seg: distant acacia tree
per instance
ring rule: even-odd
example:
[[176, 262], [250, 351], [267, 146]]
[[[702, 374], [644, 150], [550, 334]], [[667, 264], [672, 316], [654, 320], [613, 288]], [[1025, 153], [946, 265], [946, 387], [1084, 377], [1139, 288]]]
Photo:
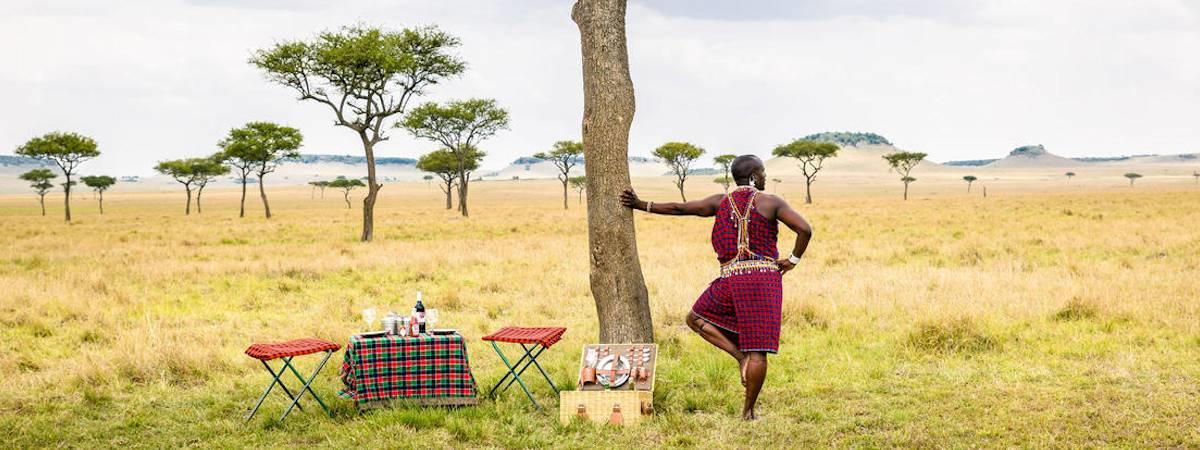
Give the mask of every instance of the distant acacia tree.
[[471, 99], [459, 101], [452, 101], [442, 105], [432, 102], [423, 104], [413, 109], [397, 127], [403, 126], [416, 137], [431, 140], [442, 145], [457, 158], [459, 210], [463, 217], [468, 216], [468, 191], [471, 171], [475, 169], [486, 154], [476, 148], [480, 142], [495, 135], [499, 131], [508, 128], [509, 120], [508, 112], [496, 104], [495, 100], [487, 99]]
[[403, 113], [413, 98], [424, 94], [427, 88], [465, 70], [465, 63], [450, 52], [461, 43], [458, 39], [433, 27], [406, 29], [398, 32], [386, 31], [374, 27], [355, 26], [322, 33], [310, 41], [287, 41], [257, 52], [250, 62], [264, 71], [271, 81], [293, 89], [299, 94], [299, 99], [313, 101], [329, 107], [335, 117], [335, 125], [345, 127], [355, 132], [362, 144], [367, 164], [367, 194], [363, 200], [363, 220], [362, 241], [371, 241], [373, 236], [373, 212], [378, 192], [383, 186], [377, 182], [374, 147], [387, 138], [385, 132], [389, 118]]
[[37, 168], [24, 173], [19, 176], [20, 179], [31, 182], [30, 187], [34, 189], [39, 198], [42, 214], [44, 217], [46, 215], [44, 197], [54, 186], [50, 180], [57, 177], [50, 169], [42, 168]]
[[[446, 209], [449, 210], [453, 208], [452, 198], [459, 171], [458, 159], [453, 153], [446, 149], [440, 149], [421, 156], [416, 165], [417, 169], [434, 174], [441, 179], [440, 186], [446, 197]], [[468, 171], [476, 170], [478, 166], [478, 160], [470, 160], [468, 167]]]
[[192, 169], [195, 175], [194, 182], [197, 188], [196, 199], [197, 212], [199, 215], [202, 211], [201, 200], [202, 193], [205, 187], [212, 181], [222, 176], [229, 174], [231, 169], [223, 163], [223, 153], [217, 153], [207, 158], [200, 158], [195, 160], [192, 164]]
[[575, 177], [571, 177], [569, 180], [570, 185], [577, 191], [578, 197], [578, 203], [582, 205], [582, 195], [586, 187], [586, 176], [577, 176]]
[[91, 188], [98, 196], [99, 213], [103, 215], [103, 193], [117, 182], [115, 177], [103, 175], [97, 176], [85, 176], [81, 177], [81, 181], [87, 186]]
[[1193, 175], [1195, 183], [1198, 184], [1200, 184], [1200, 171], [1194, 171], [1192, 175]]
[[963, 177], [963, 180], [967, 182], [968, 184], [968, 193], [972, 192], [971, 191], [971, 188], [973, 183], [978, 180], [978, 178], [972, 175], [968, 175]]
[[162, 161], [155, 166], [154, 170], [160, 173], [171, 177], [184, 186], [187, 197], [185, 215], [190, 215], [192, 199], [192, 188], [196, 181], [197, 176], [194, 170], [195, 162], [200, 158], [194, 158], [190, 159], [185, 159]]
[[343, 190], [344, 199], [348, 209], [352, 208], [349, 197], [351, 190], [356, 188], [366, 186], [360, 179], [348, 179], [343, 176], [339, 176], [328, 184], [329, 187]]
[[65, 199], [65, 221], [71, 221], [70, 203], [71, 189], [76, 183], [72, 178], [81, 163], [87, 160], [100, 155], [97, 144], [93, 139], [76, 133], [68, 132], [51, 132], [39, 137], [35, 137], [16, 149], [15, 154], [32, 158], [52, 161], [60, 168], [67, 180], [62, 184], [64, 189]]
[[275, 170], [282, 161], [299, 157], [299, 149], [304, 138], [298, 129], [269, 122], [251, 122], [242, 127], [233, 129], [218, 145], [222, 148], [221, 159], [235, 168], [241, 180], [242, 194], [239, 217], [244, 217], [246, 187], [248, 176], [253, 172], [257, 177], [266, 218], [272, 217], [265, 189], [264, 177]]
[[839, 146], [831, 142], [804, 140], [795, 140], [790, 143], [778, 146], [773, 151], [773, 156], [793, 158], [798, 161], [806, 182], [806, 203], [811, 205], [812, 201], [811, 187], [818, 173], [823, 167], [824, 160], [837, 156]]
[[911, 170], [917, 166], [928, 154], [920, 152], [912, 152], [898, 151], [893, 153], [883, 156], [890, 166], [892, 170], [894, 170], [901, 175], [901, 180], [904, 185], [904, 200], [907, 200], [909, 184], [917, 179], [910, 176]]
[[311, 181], [307, 183], [312, 187], [312, 188], [310, 192], [310, 199], [315, 199], [316, 197], [316, 192], [319, 186], [320, 182], [321, 181]]
[[722, 184], [724, 190], [727, 192], [732, 182], [732, 178], [730, 173], [732, 161], [736, 159], [736, 155], [730, 154], [723, 154], [715, 157], [713, 161], [721, 169], [724, 174], [722, 178], [717, 179], [719, 184]]
[[330, 186], [330, 182], [325, 180], [320, 180], [315, 182], [314, 181], [315, 186], [320, 190], [321, 199], [324, 199], [324, 190]]
[[571, 169], [579, 162], [583, 152], [583, 143], [575, 141], [559, 141], [554, 144], [552, 150], [548, 152], [540, 152], [534, 155], [534, 158], [552, 162], [559, 171], [558, 179], [560, 180], [563, 190], [563, 201], [564, 209], [568, 209], [568, 187]]
[[773, 180], [771, 181], [775, 183], [774, 190], [777, 194], [779, 190], [778, 186], [781, 182], [782, 184], [782, 180], [778, 178], [771, 179]]
[[1069, 182], [1076, 174], [1073, 172], [1069, 172], [1071, 171], [1067, 172], [1066, 171], [1065, 175], [1068, 179]]
[[427, 185], [431, 186], [431, 182], [434, 178], [434, 176], [430, 175], [426, 175], [422, 177], [422, 179], [427, 182]]
[[1135, 181], [1138, 179], [1144, 177], [1140, 174], [1131, 172], [1129, 173], [1124, 174], [1124, 177], [1128, 178], [1130, 182], [1130, 186], [1133, 187]]
[[687, 202], [684, 190], [684, 185], [691, 172], [690, 166], [697, 159], [705, 153], [705, 150], [689, 143], [681, 142], [668, 142], [657, 148], [653, 152], [654, 156], [663, 160], [668, 166], [676, 179], [674, 183], [677, 187], [684, 202]]

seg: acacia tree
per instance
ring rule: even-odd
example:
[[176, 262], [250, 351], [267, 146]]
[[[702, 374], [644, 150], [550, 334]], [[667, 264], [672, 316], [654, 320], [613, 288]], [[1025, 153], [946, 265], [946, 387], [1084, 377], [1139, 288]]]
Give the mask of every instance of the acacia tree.
[[100, 154], [95, 141], [89, 137], [71, 132], [51, 132], [39, 137], [31, 139], [16, 149], [15, 154], [32, 158], [52, 161], [58, 166], [65, 176], [66, 180], [62, 185], [64, 189], [65, 199], [65, 221], [71, 221], [70, 199], [71, 189], [76, 183], [72, 178], [81, 163]]
[[807, 140], [795, 140], [790, 143], [778, 146], [772, 151], [775, 156], [792, 158], [797, 159], [806, 181], [806, 204], [812, 204], [811, 187], [818, 173], [823, 167], [824, 160], [837, 156], [839, 148], [836, 144], [828, 142]]
[[907, 200], [908, 189], [911, 182], [916, 181], [916, 178], [910, 176], [912, 169], [916, 167], [928, 154], [919, 152], [898, 151], [884, 156], [883, 157], [888, 163], [891, 169], [895, 171], [901, 175], [901, 180], [904, 185], [904, 200]]
[[348, 210], [352, 208], [349, 197], [351, 190], [356, 188], [366, 186], [360, 179], [348, 179], [343, 176], [340, 176], [328, 184], [329, 187], [343, 190], [344, 198]]
[[219, 158], [237, 170], [242, 186], [241, 203], [239, 217], [244, 217], [245, 205], [246, 187], [250, 174], [256, 174], [266, 217], [272, 218], [265, 190], [264, 176], [274, 171], [283, 160], [299, 158], [298, 150], [304, 138], [298, 129], [269, 122], [251, 122], [242, 127], [232, 129], [227, 136], [217, 144], [223, 149]]
[[1130, 182], [1130, 186], [1133, 187], [1136, 180], [1136, 179], [1144, 177], [1140, 174], [1131, 172], [1129, 173], [1124, 174], [1124, 177], [1128, 178]]
[[775, 183], [774, 190], [774, 192], [778, 193], [779, 189], [779, 184], [782, 183], [782, 180], [778, 178], [771, 179], [773, 180], [771, 181]]
[[459, 200], [459, 210], [464, 217], [468, 215], [468, 193], [470, 172], [476, 167], [485, 154], [477, 149], [478, 144], [501, 130], [508, 128], [509, 118], [508, 112], [496, 104], [494, 99], [470, 99], [459, 101], [450, 101], [443, 105], [431, 102], [423, 104], [410, 111], [403, 121], [395, 126], [405, 128], [416, 137], [430, 140], [440, 144], [456, 157]]
[[196, 198], [197, 214], [202, 213], [201, 200], [202, 193], [204, 189], [210, 182], [218, 177], [230, 174], [231, 168], [223, 164], [223, 153], [218, 153], [206, 158], [192, 159], [191, 168], [194, 174], [194, 182], [197, 189]]
[[[445, 194], [446, 209], [449, 210], [453, 208], [452, 198], [458, 175], [458, 159], [453, 153], [446, 149], [439, 149], [420, 157], [416, 165], [417, 169], [434, 174], [443, 181], [439, 185]], [[469, 172], [477, 169], [479, 161], [469, 161]]]
[[1200, 171], [1194, 171], [1192, 175], [1194, 178], [1195, 184], [1200, 184]]
[[382, 186], [377, 182], [374, 146], [388, 139], [385, 131], [390, 127], [385, 123], [396, 115], [403, 114], [412, 98], [423, 95], [428, 87], [465, 71], [465, 63], [449, 52], [460, 44], [458, 39], [433, 27], [412, 28], [394, 32], [372, 27], [354, 26], [321, 33], [310, 41], [287, 41], [257, 52], [250, 62], [265, 71], [269, 80], [295, 90], [301, 100], [313, 101], [328, 107], [335, 116], [335, 125], [345, 127], [355, 132], [362, 144], [367, 164], [367, 194], [363, 200], [363, 219], [362, 242], [373, 239], [373, 213], [378, 193]]
[[81, 177], [81, 181], [87, 186], [91, 188], [98, 196], [99, 213], [103, 215], [103, 193], [118, 181], [112, 176], [101, 175], [99, 176], [85, 176]]
[[732, 179], [730, 171], [733, 160], [736, 159], [736, 155], [730, 154], [723, 154], [715, 157], [713, 161], [717, 166], [721, 168], [724, 175], [722, 178], [718, 178], [716, 182], [722, 185], [724, 190], [727, 192], [732, 182]]
[[1069, 182], [1076, 174], [1073, 172], [1069, 172], [1066, 172], [1065, 176], [1067, 177]]
[[626, 0], [577, 0], [572, 9], [572, 18], [579, 28], [581, 40], [584, 105], [582, 124], [582, 139], [588, 170], [586, 181], [590, 259], [590, 288], [596, 304], [599, 323], [599, 340], [604, 343], [653, 342], [653, 328], [647, 292], [638, 256], [633, 211], [621, 205], [618, 199], [621, 193], [630, 187], [628, 160], [628, 137], [635, 110], [633, 85], [629, 72], [625, 27]]
[[314, 182], [315, 187], [319, 189], [321, 195], [321, 199], [324, 199], [324, 192], [326, 188], [330, 186], [330, 182], [325, 180], [322, 180]]
[[427, 182], [427, 186], [431, 186], [431, 183], [434, 177], [433, 175], [426, 175], [422, 177], [423, 180]]
[[967, 182], [968, 184], [968, 193], [972, 192], [971, 191], [971, 188], [973, 183], [979, 179], [975, 176], [971, 175], [963, 176], [963, 180]]
[[306, 184], [308, 184], [313, 187], [310, 191], [310, 199], [315, 199], [316, 197], [316, 193], [317, 189], [320, 184], [320, 181], [311, 181]]
[[185, 215], [190, 215], [192, 196], [192, 188], [196, 180], [197, 176], [194, 170], [195, 163], [201, 158], [193, 158], [189, 159], [185, 159], [162, 161], [155, 165], [154, 170], [160, 173], [171, 177], [184, 186], [187, 197]]
[[571, 177], [569, 180], [570, 185], [577, 191], [578, 197], [578, 203], [582, 205], [582, 195], [586, 187], [586, 176], [577, 176], [575, 177]]
[[552, 162], [560, 173], [558, 176], [563, 188], [563, 201], [564, 209], [568, 209], [568, 189], [571, 169], [580, 162], [580, 158], [583, 152], [583, 148], [582, 143], [575, 141], [560, 141], [555, 143], [552, 150], [548, 152], [540, 152], [535, 154], [534, 158]]
[[57, 177], [50, 169], [42, 168], [37, 168], [24, 173], [19, 176], [20, 179], [31, 182], [30, 187], [34, 189], [39, 198], [42, 214], [44, 217], [46, 215], [44, 197], [54, 186], [50, 180]]
[[689, 143], [679, 142], [669, 142], [655, 149], [652, 154], [656, 157], [662, 159], [669, 167], [672, 173], [676, 178], [674, 183], [678, 189], [684, 202], [686, 202], [686, 196], [684, 192], [684, 184], [691, 171], [690, 165], [704, 153], [704, 149], [700, 148]]

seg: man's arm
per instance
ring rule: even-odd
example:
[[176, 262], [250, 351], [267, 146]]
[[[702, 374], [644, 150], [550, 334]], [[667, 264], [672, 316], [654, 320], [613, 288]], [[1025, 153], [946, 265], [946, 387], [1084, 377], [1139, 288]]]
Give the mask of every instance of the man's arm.
[[[776, 218], [797, 234], [797, 238], [793, 250], [791, 254], [798, 258], [802, 258], [807, 248], [812, 236], [813, 232], [812, 226], [796, 211], [789, 206], [785, 201], [779, 198], [776, 213]], [[781, 273], [785, 273], [796, 267], [786, 256], [777, 261], [780, 268]]]
[[720, 193], [700, 200], [681, 203], [673, 202], [649, 202], [639, 199], [633, 189], [626, 189], [621, 195], [621, 203], [628, 208], [646, 211], [651, 213], [667, 215], [688, 215], [704, 217], [714, 216], [724, 196]]

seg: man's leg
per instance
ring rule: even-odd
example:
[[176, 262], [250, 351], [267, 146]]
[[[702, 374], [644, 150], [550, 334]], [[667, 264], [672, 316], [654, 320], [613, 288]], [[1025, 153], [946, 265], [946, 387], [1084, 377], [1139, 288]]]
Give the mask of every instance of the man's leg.
[[760, 392], [765, 380], [768, 365], [767, 360], [767, 356], [765, 352], [752, 351], [746, 353], [745, 375], [746, 379], [746, 387], [744, 405], [742, 414], [744, 420], [756, 420], [755, 406]]

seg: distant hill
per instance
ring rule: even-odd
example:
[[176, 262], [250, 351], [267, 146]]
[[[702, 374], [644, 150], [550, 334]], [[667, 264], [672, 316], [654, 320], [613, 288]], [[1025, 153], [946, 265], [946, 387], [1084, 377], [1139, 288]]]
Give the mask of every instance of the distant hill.
[[1068, 168], [1080, 166], [1080, 162], [1072, 159], [1059, 156], [1048, 152], [1043, 145], [1027, 145], [1018, 147], [1011, 151], [1007, 157], [988, 164], [984, 167], [993, 168], [1017, 168], [1024, 169], [1047, 168]]
[[7, 167], [35, 167], [50, 166], [54, 164], [48, 161], [19, 156], [4, 155], [0, 155], [0, 166]]
[[811, 134], [802, 138], [803, 140], [807, 140], [829, 142], [844, 146], [876, 145], [893, 145], [889, 140], [882, 136], [874, 133], [864, 132], [823, 132], [821, 133]]
[[973, 167], [984, 166], [991, 163], [998, 161], [998, 159], [980, 159], [976, 160], [968, 160], [950, 161], [944, 162], [941, 164], [945, 166], [962, 167]]
[[[354, 165], [365, 164], [367, 159], [363, 156], [339, 155], [317, 154], [305, 154], [300, 156], [298, 162], [304, 164], [336, 163]], [[375, 161], [377, 165], [402, 165], [415, 166], [417, 159], [398, 157], [376, 157]]]

